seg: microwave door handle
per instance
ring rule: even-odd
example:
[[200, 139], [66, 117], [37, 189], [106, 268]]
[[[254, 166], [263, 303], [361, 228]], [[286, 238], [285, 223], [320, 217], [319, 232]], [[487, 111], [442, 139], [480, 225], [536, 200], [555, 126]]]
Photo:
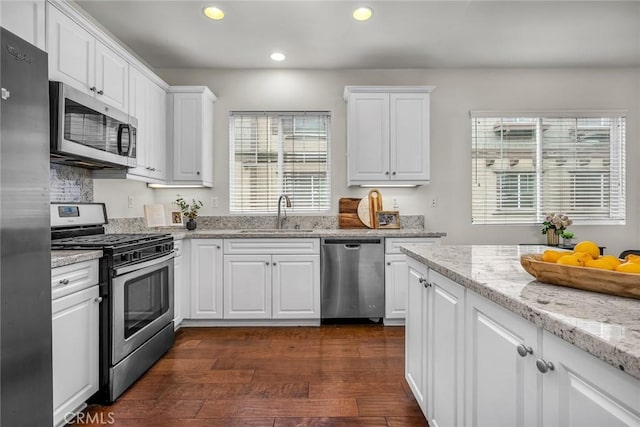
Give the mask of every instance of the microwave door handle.
[[129, 136], [129, 142], [127, 154], [127, 157], [132, 157], [135, 144], [135, 142], [133, 138], [132, 128], [130, 124], [128, 124], [124, 126], [126, 126], [127, 132]]
[[117, 143], [118, 154], [123, 156], [122, 145], [122, 139], [124, 128], [128, 125], [123, 124], [119, 124], [118, 126]]

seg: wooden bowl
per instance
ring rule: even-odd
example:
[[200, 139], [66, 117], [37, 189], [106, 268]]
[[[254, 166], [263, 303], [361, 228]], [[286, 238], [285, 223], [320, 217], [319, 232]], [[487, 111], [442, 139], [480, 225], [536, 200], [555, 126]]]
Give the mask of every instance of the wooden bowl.
[[546, 262], [542, 262], [542, 254], [528, 254], [521, 256], [520, 261], [525, 270], [539, 281], [551, 284], [613, 295], [640, 299], [640, 274], [625, 273], [621, 272], [584, 267], [571, 266]]

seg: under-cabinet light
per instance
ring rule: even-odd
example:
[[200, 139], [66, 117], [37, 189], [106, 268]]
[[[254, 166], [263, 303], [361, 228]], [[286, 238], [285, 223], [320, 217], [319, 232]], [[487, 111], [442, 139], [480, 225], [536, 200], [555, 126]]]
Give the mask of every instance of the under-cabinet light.
[[203, 11], [204, 15], [213, 20], [222, 20], [224, 17], [224, 12], [220, 9], [216, 7], [210, 6], [203, 9]]

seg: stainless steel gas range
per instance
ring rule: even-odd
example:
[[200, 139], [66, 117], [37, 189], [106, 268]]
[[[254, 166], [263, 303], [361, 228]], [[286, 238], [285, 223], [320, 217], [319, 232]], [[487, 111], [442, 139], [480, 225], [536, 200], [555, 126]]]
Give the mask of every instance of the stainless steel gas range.
[[104, 255], [100, 260], [100, 295], [102, 299], [100, 310], [100, 390], [91, 401], [102, 403], [112, 403], [174, 344], [173, 309], [173, 257], [173, 238], [168, 234], [105, 234], [104, 225], [108, 222], [104, 203], [51, 203], [52, 249], [101, 249]]

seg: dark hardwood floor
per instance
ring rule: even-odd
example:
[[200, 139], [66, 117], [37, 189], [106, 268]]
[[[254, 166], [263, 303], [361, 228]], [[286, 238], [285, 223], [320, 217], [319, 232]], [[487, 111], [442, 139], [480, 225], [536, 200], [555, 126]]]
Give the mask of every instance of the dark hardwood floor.
[[427, 426], [426, 422], [404, 379], [404, 328], [373, 325], [342, 325], [317, 327], [241, 328], [183, 328], [178, 331], [174, 347], [112, 406], [90, 406], [76, 425], [104, 425], [113, 420], [111, 425], [134, 427], [290, 426]]

